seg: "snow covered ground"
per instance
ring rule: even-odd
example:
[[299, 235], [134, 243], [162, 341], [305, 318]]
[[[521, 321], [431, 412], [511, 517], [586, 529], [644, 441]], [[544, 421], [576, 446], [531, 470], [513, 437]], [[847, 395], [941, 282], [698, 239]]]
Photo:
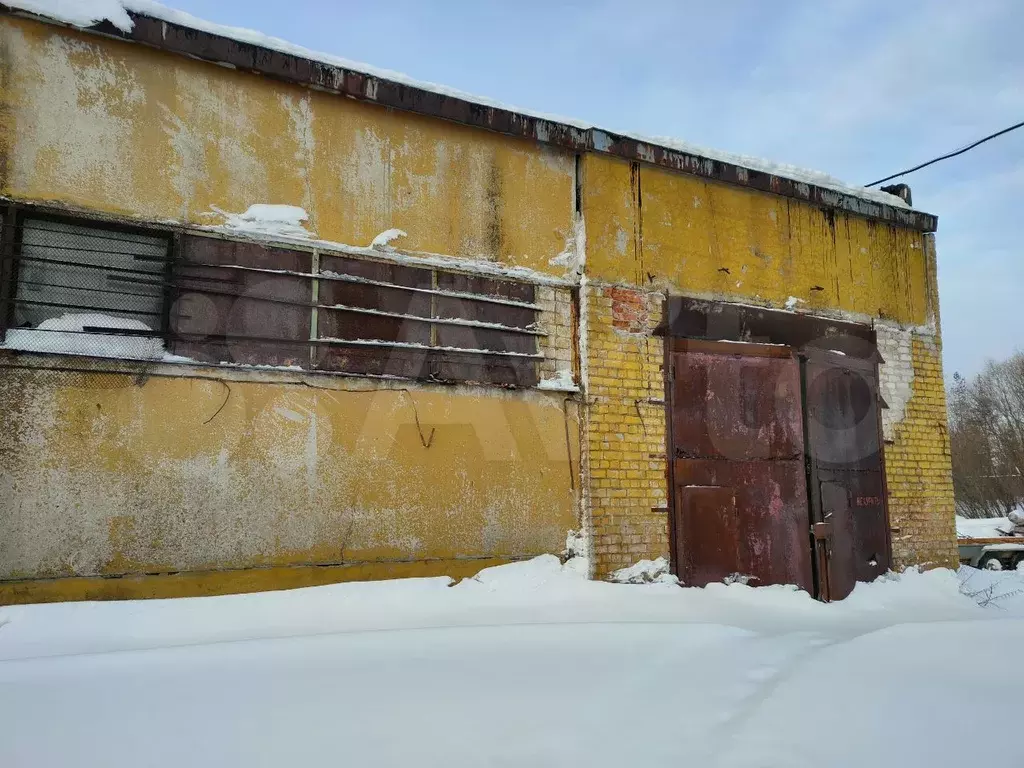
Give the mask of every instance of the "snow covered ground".
[[666, 582], [635, 585], [587, 582], [575, 560], [564, 567], [552, 556], [490, 570], [452, 587], [445, 578], [350, 584], [255, 595], [158, 601], [62, 604], [0, 608], [0, 766], [484, 766], [858, 766], [878, 764], [935, 768], [979, 763], [991, 737], [1001, 765], [1024, 765], [1024, 741], [996, 726], [992, 713], [1017, 711], [1024, 689], [1024, 671], [1015, 658], [1024, 643], [1024, 574], [935, 571], [859, 586], [847, 601], [826, 606], [790, 589], [728, 585], [686, 590]]

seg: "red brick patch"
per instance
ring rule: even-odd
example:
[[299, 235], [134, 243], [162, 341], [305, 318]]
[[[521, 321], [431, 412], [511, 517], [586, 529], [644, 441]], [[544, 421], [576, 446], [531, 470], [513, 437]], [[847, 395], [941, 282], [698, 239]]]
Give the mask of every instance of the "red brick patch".
[[646, 294], [642, 291], [619, 287], [608, 287], [603, 289], [604, 296], [612, 299], [612, 320], [614, 328], [631, 333], [647, 333], [649, 318]]

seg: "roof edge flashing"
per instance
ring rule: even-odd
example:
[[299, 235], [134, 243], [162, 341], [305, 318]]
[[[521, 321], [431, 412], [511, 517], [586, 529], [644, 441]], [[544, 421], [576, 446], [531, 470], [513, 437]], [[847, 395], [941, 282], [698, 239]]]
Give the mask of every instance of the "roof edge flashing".
[[128, 33], [106, 20], [85, 28], [39, 14], [19, 10], [0, 2], [0, 14], [23, 16], [144, 45], [196, 59], [224, 65], [268, 77], [385, 106], [531, 140], [577, 152], [595, 152], [665, 168], [714, 181], [768, 193], [926, 233], [937, 230], [937, 216], [907, 207], [900, 198], [890, 195], [892, 203], [878, 201], [876, 190], [842, 189], [775, 172], [755, 168], [649, 140], [472, 100], [466, 95], [433, 90], [294, 53], [286, 52], [129, 10], [133, 25]]

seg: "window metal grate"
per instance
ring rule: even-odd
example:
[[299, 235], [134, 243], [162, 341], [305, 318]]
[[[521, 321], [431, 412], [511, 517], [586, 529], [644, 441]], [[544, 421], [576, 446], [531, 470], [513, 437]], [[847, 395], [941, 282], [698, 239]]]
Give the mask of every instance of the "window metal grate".
[[118, 233], [80, 225], [42, 219], [25, 219], [22, 226], [13, 326], [35, 328], [72, 310], [135, 320], [155, 330], [162, 330], [163, 292], [160, 285], [130, 279], [129, 275], [161, 277], [166, 267], [168, 238], [138, 235], [130, 238]]
[[445, 382], [464, 382], [531, 387], [538, 382], [540, 315], [533, 284], [503, 278], [459, 273], [438, 268], [293, 249], [187, 233], [171, 234], [26, 212], [12, 205], [0, 222], [0, 338], [7, 349], [130, 359], [190, 361], [206, 364], [281, 366], [340, 374], [377, 375]]
[[21, 350], [132, 359], [155, 359], [163, 356], [162, 336], [165, 331], [165, 286], [170, 237], [112, 228], [97, 224], [42, 217], [8, 215], [4, 228], [4, 272], [14, 284], [6, 289], [4, 346]]

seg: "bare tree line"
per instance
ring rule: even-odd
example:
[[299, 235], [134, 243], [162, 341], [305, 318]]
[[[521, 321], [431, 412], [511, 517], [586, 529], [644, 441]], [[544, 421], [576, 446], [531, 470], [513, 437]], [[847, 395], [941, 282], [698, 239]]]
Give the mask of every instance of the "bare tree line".
[[956, 373], [949, 396], [949, 415], [954, 489], [958, 514], [973, 518], [1004, 516], [1016, 507], [1024, 505], [1024, 353], [1018, 352], [1005, 361], [988, 363], [983, 371], [970, 380]]

